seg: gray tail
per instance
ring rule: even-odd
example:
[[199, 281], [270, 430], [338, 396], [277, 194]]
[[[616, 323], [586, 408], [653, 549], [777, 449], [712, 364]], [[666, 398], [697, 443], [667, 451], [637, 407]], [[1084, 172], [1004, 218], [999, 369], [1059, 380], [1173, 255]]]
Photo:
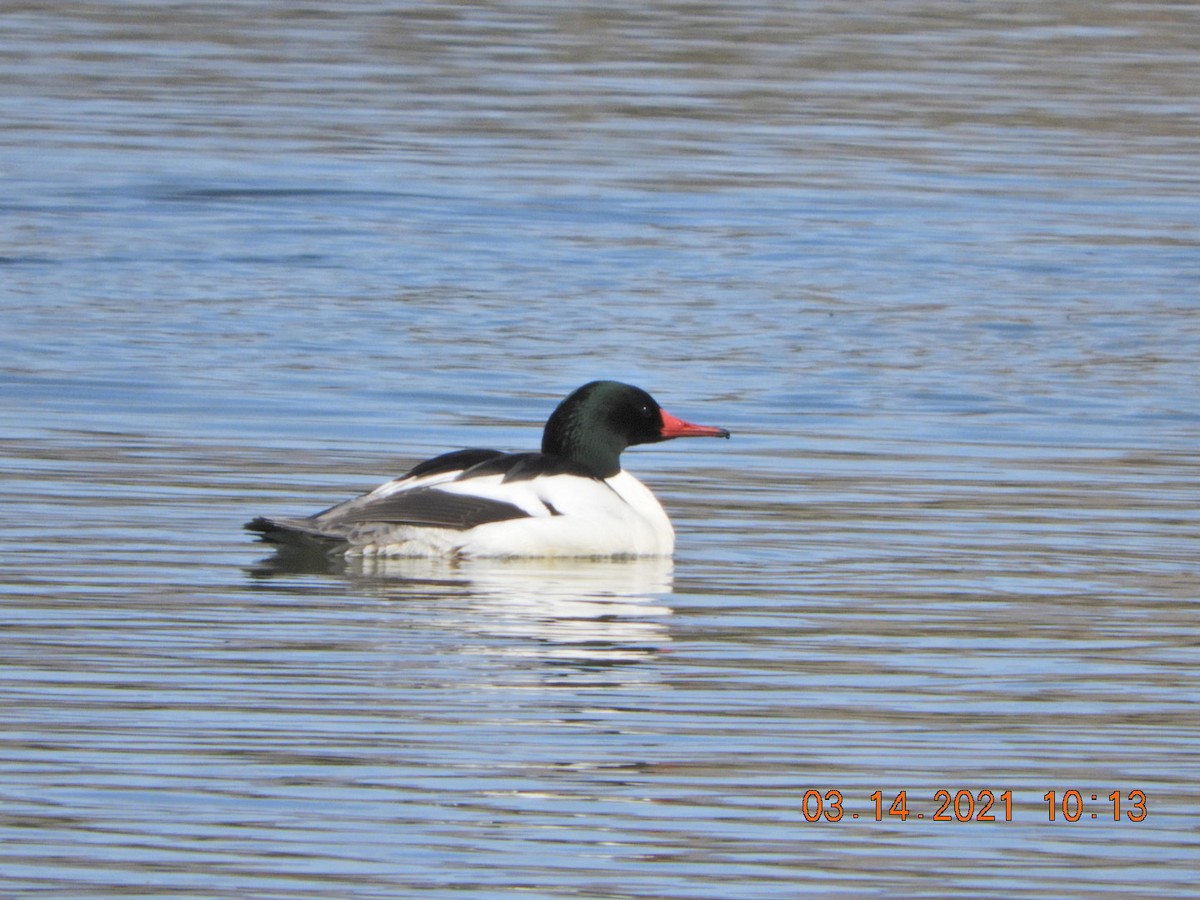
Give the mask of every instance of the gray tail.
[[276, 519], [260, 516], [243, 525], [246, 530], [259, 534], [260, 540], [270, 543], [300, 547], [320, 547], [329, 548], [345, 541], [342, 538], [322, 532], [310, 519]]

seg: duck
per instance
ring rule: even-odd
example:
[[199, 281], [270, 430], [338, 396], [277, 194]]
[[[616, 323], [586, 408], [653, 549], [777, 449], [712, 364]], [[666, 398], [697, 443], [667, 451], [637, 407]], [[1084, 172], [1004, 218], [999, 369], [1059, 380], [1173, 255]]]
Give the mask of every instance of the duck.
[[266, 542], [293, 549], [319, 549], [348, 557], [494, 558], [574, 557], [578, 558], [671, 557], [676, 537], [668, 515], [650, 489], [621, 466], [621, 454], [627, 447], [687, 437], [731, 437], [726, 428], [694, 424], [667, 413], [649, 393], [630, 384], [600, 379], [579, 387], [559, 403], [545, 423], [540, 452], [508, 452], [478, 448], [451, 451], [427, 460], [369, 492], [307, 517], [257, 517], [243, 526]]

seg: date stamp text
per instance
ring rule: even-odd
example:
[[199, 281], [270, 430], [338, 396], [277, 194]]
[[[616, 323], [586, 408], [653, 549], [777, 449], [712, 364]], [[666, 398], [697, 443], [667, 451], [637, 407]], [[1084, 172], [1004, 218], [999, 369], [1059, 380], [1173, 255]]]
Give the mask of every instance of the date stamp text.
[[[906, 790], [887, 792], [876, 790], [865, 798], [848, 797], [840, 790], [810, 788], [804, 792], [802, 812], [807, 822], [840, 822], [848, 820], [891, 821], [929, 820], [935, 822], [1013, 822], [1015, 814], [1019, 815], [1012, 790], [937, 789], [930, 797], [913, 794]], [[1047, 790], [1038, 809], [1048, 822], [1074, 822], [1096, 820], [1143, 822], [1149, 814], [1147, 793], [1142, 789], [1114, 790], [1108, 793], [1070, 789], [1063, 791]]]

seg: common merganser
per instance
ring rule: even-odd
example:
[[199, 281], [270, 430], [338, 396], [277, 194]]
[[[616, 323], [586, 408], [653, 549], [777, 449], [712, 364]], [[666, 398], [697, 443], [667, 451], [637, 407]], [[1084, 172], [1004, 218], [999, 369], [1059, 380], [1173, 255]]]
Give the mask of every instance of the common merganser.
[[691, 424], [668, 413], [643, 389], [613, 381], [595, 381], [578, 388], [557, 406], [545, 425], [541, 452], [509, 453], [486, 449], [469, 449], [450, 452], [420, 463], [404, 475], [362, 495], [305, 518], [256, 518], [245, 526], [268, 542], [296, 546], [323, 545], [328, 551], [353, 556], [422, 557], [578, 557], [671, 556], [675, 537], [669, 518], [650, 490], [620, 466], [620, 453], [630, 445], [657, 442], [679, 437], [730, 437], [727, 429]]

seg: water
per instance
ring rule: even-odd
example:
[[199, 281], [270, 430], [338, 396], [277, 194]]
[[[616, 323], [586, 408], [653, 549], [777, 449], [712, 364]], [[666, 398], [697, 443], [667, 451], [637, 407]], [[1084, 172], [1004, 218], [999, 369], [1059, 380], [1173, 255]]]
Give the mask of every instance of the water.
[[[1199, 15], [1188, 5], [964, 4], [500, 5], [239, 3], [185, 8], [158, 4], [28, 4], [6, 11], [0, 37], [0, 475], [3, 614], [0, 857], [6, 896], [679, 897], [1192, 895], [1198, 859], [1197, 559], [1200, 107], [1193, 90]], [[314, 512], [448, 447], [535, 447], [542, 419], [566, 391], [596, 376], [640, 383], [679, 416], [732, 428], [735, 440], [635, 448], [625, 462], [660, 493], [680, 532], [674, 563], [528, 563], [321, 568], [278, 565], [238, 530], [254, 514]], [[991, 790], [997, 822], [935, 820], [940, 789], [975, 816]], [[904, 790], [908, 818], [888, 812]]]

